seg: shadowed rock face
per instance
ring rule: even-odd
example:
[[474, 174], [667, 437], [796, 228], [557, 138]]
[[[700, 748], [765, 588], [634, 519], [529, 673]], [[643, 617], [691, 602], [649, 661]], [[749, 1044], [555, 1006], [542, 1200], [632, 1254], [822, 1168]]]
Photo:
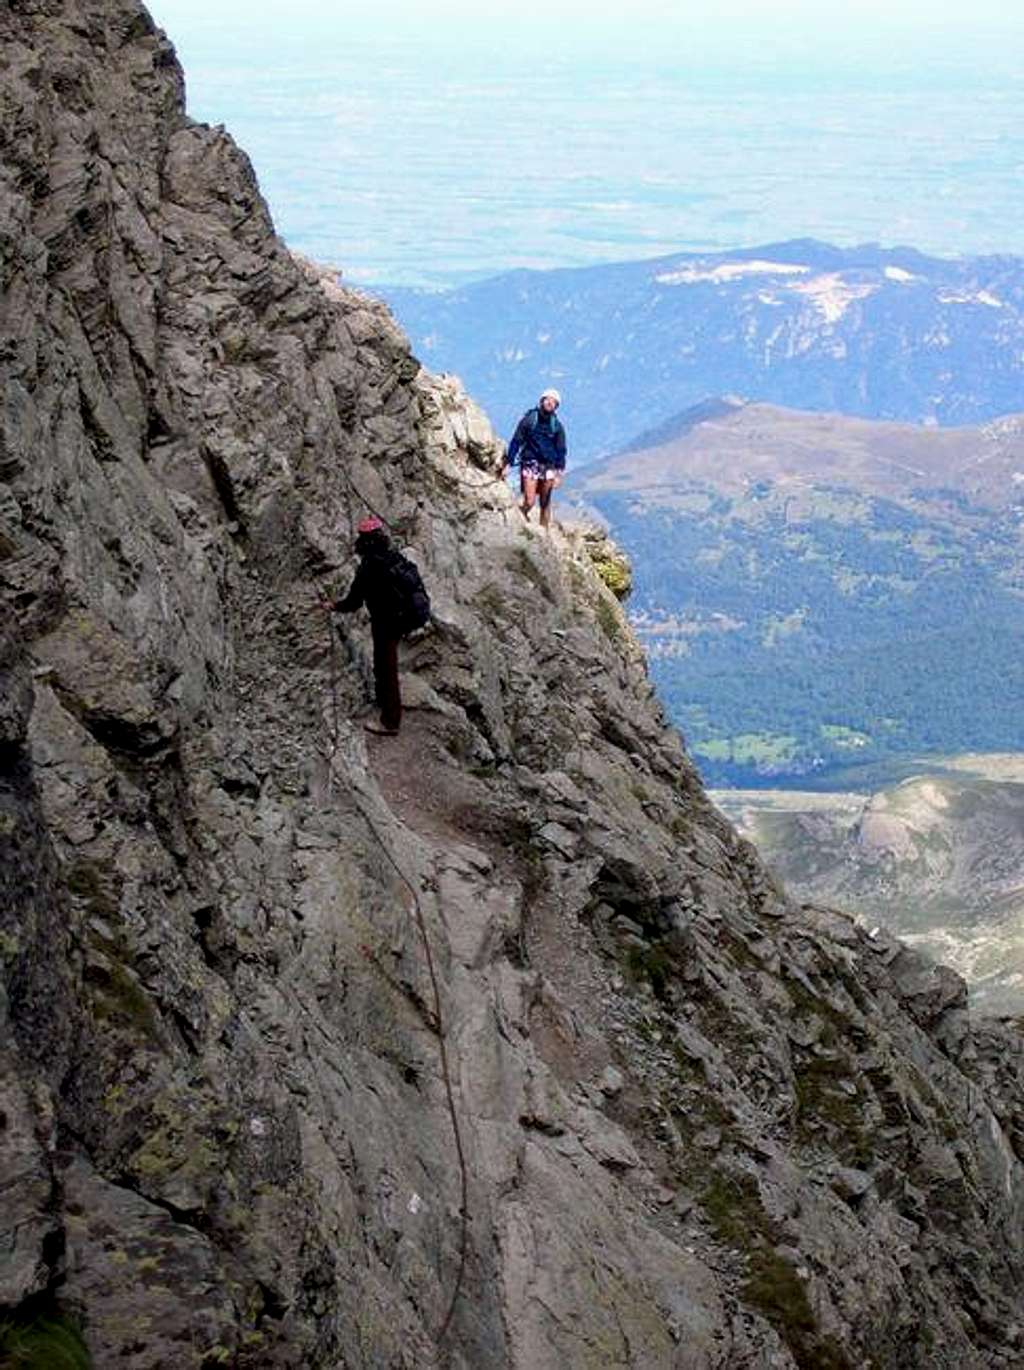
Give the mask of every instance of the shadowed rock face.
[[[971, 1027], [958, 978], [831, 912], [791, 905], [705, 798], [649, 687], [643, 659], [579, 531], [527, 529], [495, 470], [495, 440], [457, 383], [424, 375], [385, 312], [294, 259], [276, 239], [247, 162], [223, 132], [188, 123], [171, 49], [129, 0], [42, 1], [3, 9], [0, 584], [6, 633], [0, 663], [0, 958], [3, 968], [0, 1299], [10, 1309], [42, 1291], [75, 1318], [99, 1366], [392, 1367], [987, 1367], [1019, 1361], [1023, 1135], [1020, 1038], [1007, 1026]], [[412, 545], [435, 601], [436, 630], [404, 654], [407, 723], [396, 740], [365, 738], [366, 627], [351, 621], [334, 641], [318, 597], [352, 576], [351, 529], [372, 507]], [[459, 1149], [442, 1076], [439, 1031], [446, 1049]]]

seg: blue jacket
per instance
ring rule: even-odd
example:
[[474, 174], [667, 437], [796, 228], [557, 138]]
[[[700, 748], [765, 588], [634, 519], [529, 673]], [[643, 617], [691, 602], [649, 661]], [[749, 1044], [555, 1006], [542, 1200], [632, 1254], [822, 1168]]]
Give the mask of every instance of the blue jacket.
[[509, 465], [514, 465], [517, 459], [546, 468], [564, 470], [566, 463], [566, 436], [564, 427], [556, 415], [544, 413], [536, 407], [527, 411], [520, 420], [508, 448], [507, 459]]

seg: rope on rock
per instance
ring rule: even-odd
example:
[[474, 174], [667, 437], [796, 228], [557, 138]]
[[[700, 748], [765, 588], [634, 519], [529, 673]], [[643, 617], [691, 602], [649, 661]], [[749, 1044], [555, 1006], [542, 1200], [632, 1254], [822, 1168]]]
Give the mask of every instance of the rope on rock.
[[[377, 826], [364, 806], [359, 804], [360, 813], [385, 857], [411, 895], [415, 917], [428, 970], [433, 1001], [433, 1022], [420, 1001], [414, 1004], [426, 1026], [437, 1038], [442, 1075], [460, 1176], [460, 1221], [459, 1262], [455, 1281], [445, 1316], [437, 1335], [438, 1343], [444, 1340], [450, 1328], [461, 1292], [468, 1256], [468, 1171], [451, 1076], [440, 992], [429, 935], [418, 892], [395, 859]], [[331, 708], [330, 749], [328, 755], [328, 795], [332, 793], [334, 764], [340, 737], [335, 626], [328, 612]], [[352, 495], [388, 527], [390, 522], [366, 497], [343, 465], [339, 470]], [[363, 944], [363, 954], [384, 974], [387, 981], [406, 998], [412, 997], [385, 970], [369, 945]], [[458, 484], [479, 490], [504, 481], [506, 475], [502, 473], [477, 482], [455, 478]], [[330, 603], [325, 600], [325, 608], [330, 609]], [[358, 785], [352, 788], [358, 795]]]
[[323, 602], [326, 614], [329, 643], [329, 678], [331, 710], [330, 746], [327, 756], [327, 794], [330, 799], [333, 790], [334, 760], [338, 748], [340, 732], [339, 717], [336, 629], [332, 616], [332, 604], [324, 597]]
[[497, 475], [489, 476], [480, 481], [475, 481], [456, 476], [447, 476], [448, 480], [457, 485], [476, 490], [482, 490], [505, 481], [506, 477], [504, 472]]
[[378, 510], [374, 506], [358, 487], [344, 465], [339, 465], [338, 469], [343, 479], [348, 486], [351, 494], [367, 508], [374, 516], [378, 517], [386, 527], [390, 527], [390, 521]]
[[[360, 813], [385, 857], [411, 895], [414, 911], [427, 965], [433, 1001], [433, 1024], [424, 1014], [420, 1014], [437, 1038], [442, 1075], [460, 1175], [460, 1225], [459, 1262], [455, 1282], [447, 1310], [437, 1336], [438, 1343], [443, 1341], [450, 1327], [461, 1291], [468, 1255], [468, 1171], [451, 1076], [440, 993], [429, 936], [418, 891], [395, 859], [376, 824], [363, 805], [358, 804]], [[358, 795], [360, 787], [353, 785], [354, 792]]]
[[[369, 512], [379, 518], [386, 527], [391, 528], [391, 521], [375, 507], [360, 489], [344, 466], [339, 466], [339, 471], [351, 494], [366, 507]], [[444, 477], [454, 484], [478, 491], [506, 482], [506, 471], [502, 470], [499, 474], [487, 476], [482, 480], [476, 481], [453, 475]]]

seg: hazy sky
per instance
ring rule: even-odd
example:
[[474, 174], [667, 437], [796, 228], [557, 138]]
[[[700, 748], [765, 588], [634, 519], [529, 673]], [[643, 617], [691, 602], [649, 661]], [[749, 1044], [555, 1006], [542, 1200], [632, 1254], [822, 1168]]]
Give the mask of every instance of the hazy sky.
[[442, 54], [446, 62], [465, 60], [467, 75], [484, 58], [482, 72], [554, 55], [566, 62], [608, 60], [625, 68], [671, 63], [759, 68], [780, 61], [824, 76], [834, 68], [862, 66], [876, 72], [913, 68], [969, 69], [976, 78], [989, 66], [1024, 83], [1024, 4], [1019, 0], [781, 0], [637, 0], [609, 12], [587, 0], [393, 0], [335, 6], [319, 0], [290, 0], [286, 5], [254, 3], [250, 0], [153, 0], [149, 8], [177, 46], [187, 70], [214, 57], [230, 66], [234, 54], [250, 63], [257, 53], [270, 65], [308, 56], [311, 65], [358, 42], [379, 46], [380, 59], [414, 45], [420, 52]]
[[868, 29], [915, 30], [922, 34], [954, 30], [977, 34], [981, 28], [995, 33], [1024, 32], [1024, 10], [1011, 0], [850, 0], [833, 6], [822, 0], [668, 0], [634, 0], [621, 11], [598, 11], [592, 0], [488, 0], [486, 6], [475, 0], [392, 0], [377, 5], [325, 6], [321, 0], [291, 0], [286, 6], [254, 4], [244, 0], [154, 0], [149, 9], [173, 37], [195, 28], [276, 28], [303, 25], [394, 36], [398, 26], [426, 31], [460, 29], [466, 37], [497, 27], [520, 30], [537, 27], [544, 41], [566, 49], [596, 33], [629, 30], [640, 40], [650, 31], [681, 30], [707, 35], [742, 23], [769, 33], [799, 29], [809, 42], [825, 43], [837, 32]]
[[[632, 0], [626, 13], [595, 13], [594, 0], [492, 0], [485, 6], [474, 0], [391, 0], [386, 5], [335, 7], [332, 16], [340, 25], [374, 23], [383, 29], [412, 16], [429, 24], [461, 19], [474, 24], [540, 19], [554, 39], [565, 40], [564, 24], [719, 22], [741, 18], [772, 24], [798, 18], [812, 23], [820, 31], [855, 22], [875, 21], [937, 25], [965, 25], [1013, 23], [1010, 0], [906, 0], [846, 0], [842, 8], [824, 6], [821, 0], [688, 0]], [[149, 8], [160, 17], [200, 16], [205, 19], [228, 14], [243, 15], [251, 24], [282, 17], [324, 16], [323, 0], [292, 0], [287, 6], [254, 4], [248, 0], [159, 0]]]
[[382, 0], [350, 6], [303, 0], [263, 5], [247, 0], [151, 0], [152, 16], [168, 31], [185, 69], [190, 114], [226, 126], [250, 155], [281, 232], [299, 250], [342, 265], [355, 279], [433, 282], [521, 266], [577, 265], [677, 250], [756, 245], [786, 237], [816, 236], [835, 242], [906, 243], [943, 254], [1024, 250], [1024, 217], [1019, 214], [1024, 138], [1019, 112], [1024, 94], [1024, 5], [1002, 0], [639, 0], [610, 13], [595, 10], [594, 0]]

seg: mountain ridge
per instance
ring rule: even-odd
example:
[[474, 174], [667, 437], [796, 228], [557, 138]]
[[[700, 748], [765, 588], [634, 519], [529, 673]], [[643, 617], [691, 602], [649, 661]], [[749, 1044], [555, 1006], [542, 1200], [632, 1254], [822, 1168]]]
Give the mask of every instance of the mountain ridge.
[[807, 239], [746, 249], [671, 254], [647, 261], [507, 274], [429, 297], [399, 289], [380, 289], [411, 338], [414, 350], [436, 367], [458, 373], [504, 433], [546, 384], [560, 386], [574, 459], [584, 463], [614, 450], [710, 394], [728, 392], [791, 407], [913, 422], [978, 423], [1020, 408], [1024, 327], [1024, 262], [1018, 257], [936, 258], [905, 248], [838, 248]]
[[[715, 428], [719, 444], [710, 461], [715, 472], [727, 458], [730, 484], [756, 483], [761, 479], [827, 479], [877, 493], [944, 491], [966, 495], [974, 503], [993, 508], [1024, 506], [1024, 413], [1010, 413], [984, 425], [929, 426], [798, 409], [731, 396], [709, 397], [634, 439], [621, 450], [589, 463], [580, 474], [587, 485], [596, 489], [619, 467], [635, 472], [637, 480], [664, 483], [710, 474], [700, 466], [702, 445], [711, 448], [710, 431]], [[730, 430], [737, 432], [733, 446], [727, 447], [721, 434]], [[696, 433], [702, 442], [684, 443]], [[624, 456], [634, 460], [619, 464]]]

